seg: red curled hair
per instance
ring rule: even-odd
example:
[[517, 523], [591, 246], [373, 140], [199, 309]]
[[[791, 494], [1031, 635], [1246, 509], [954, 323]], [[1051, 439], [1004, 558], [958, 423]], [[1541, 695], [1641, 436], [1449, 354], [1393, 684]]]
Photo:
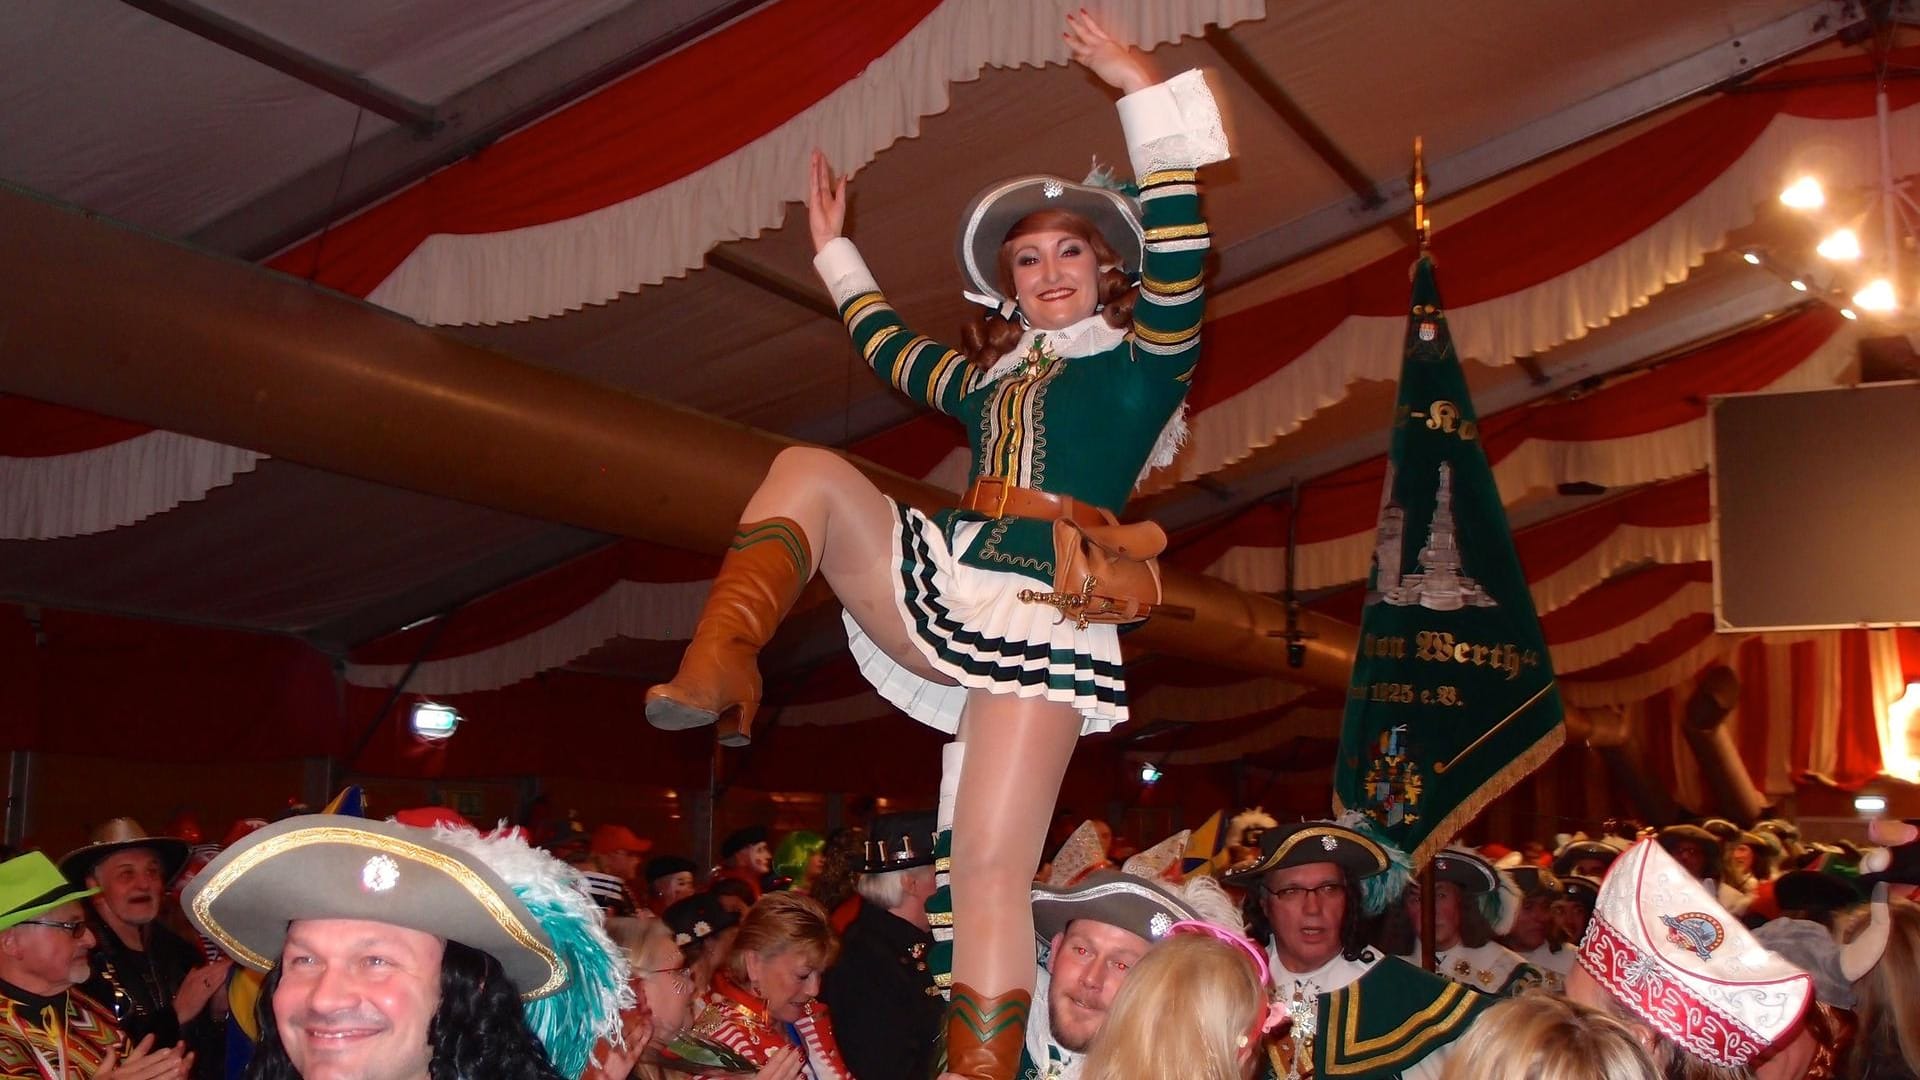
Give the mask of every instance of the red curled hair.
[[[1026, 215], [1012, 226], [1000, 248], [997, 261], [998, 279], [1003, 295], [1014, 295], [1012, 255], [1018, 239], [1037, 232], [1056, 231], [1070, 233], [1086, 243], [1101, 268], [1099, 276], [1097, 302], [1107, 323], [1115, 328], [1131, 324], [1138, 288], [1119, 267], [1124, 262], [1089, 219], [1066, 210], [1042, 209]], [[985, 311], [978, 319], [965, 323], [961, 329], [962, 352], [973, 366], [985, 372], [1017, 345], [1026, 328], [1016, 318], [1002, 318], [997, 311]]]

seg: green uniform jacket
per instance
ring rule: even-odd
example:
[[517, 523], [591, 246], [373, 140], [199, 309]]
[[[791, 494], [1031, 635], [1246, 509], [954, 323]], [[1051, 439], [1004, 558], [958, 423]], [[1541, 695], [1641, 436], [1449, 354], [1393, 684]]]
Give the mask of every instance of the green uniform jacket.
[[[839, 309], [856, 347], [877, 373], [902, 392], [960, 420], [968, 430], [973, 455], [968, 482], [983, 476], [1007, 478], [1015, 485], [1068, 496], [1118, 513], [1124, 506], [1167, 423], [1187, 393], [1199, 350], [1203, 265], [1209, 237], [1200, 215], [1194, 169], [1150, 172], [1141, 183], [1142, 217], [1146, 240], [1142, 280], [1132, 328], [1122, 343], [1093, 355], [1054, 360], [1038, 372], [1006, 374], [990, 381], [958, 352], [910, 330], [878, 290], [850, 296]], [[1049, 522], [948, 509], [939, 520], [950, 543], [960, 521], [991, 521], [959, 556], [966, 565], [1024, 575], [1049, 586], [1054, 578], [1053, 534]]]

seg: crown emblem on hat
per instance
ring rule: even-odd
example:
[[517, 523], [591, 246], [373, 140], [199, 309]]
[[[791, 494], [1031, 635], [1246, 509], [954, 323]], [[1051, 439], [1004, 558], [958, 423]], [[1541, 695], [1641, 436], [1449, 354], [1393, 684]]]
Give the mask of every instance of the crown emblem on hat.
[[369, 858], [361, 869], [361, 883], [363, 888], [370, 892], [383, 892], [391, 890], [398, 882], [399, 868], [394, 858], [380, 853]]
[[1703, 960], [1710, 959], [1713, 952], [1726, 940], [1723, 925], [1715, 918], [1703, 912], [1686, 912], [1676, 917], [1664, 915], [1659, 917], [1668, 930], [1668, 940], [1685, 948]]

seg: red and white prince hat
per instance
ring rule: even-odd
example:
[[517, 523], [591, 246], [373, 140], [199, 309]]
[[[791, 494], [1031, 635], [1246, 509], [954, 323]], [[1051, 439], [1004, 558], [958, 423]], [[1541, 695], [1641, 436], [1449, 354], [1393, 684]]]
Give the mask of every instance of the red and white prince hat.
[[1581, 966], [1625, 1007], [1687, 1051], [1718, 1066], [1744, 1067], [1794, 1029], [1813, 997], [1811, 976], [1763, 946], [1653, 839], [1636, 843], [1611, 866], [1577, 957]]

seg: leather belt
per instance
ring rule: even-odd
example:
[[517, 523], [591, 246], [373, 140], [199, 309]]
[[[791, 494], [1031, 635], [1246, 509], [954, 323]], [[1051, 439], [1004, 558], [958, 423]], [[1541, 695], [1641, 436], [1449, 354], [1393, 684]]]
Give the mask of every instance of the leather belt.
[[1084, 527], [1097, 527], [1115, 524], [1117, 519], [1113, 513], [1101, 507], [1063, 495], [1057, 495], [1014, 485], [999, 477], [980, 477], [970, 488], [961, 504], [961, 509], [988, 514], [996, 518], [1015, 517], [1049, 520], [1067, 519]]

